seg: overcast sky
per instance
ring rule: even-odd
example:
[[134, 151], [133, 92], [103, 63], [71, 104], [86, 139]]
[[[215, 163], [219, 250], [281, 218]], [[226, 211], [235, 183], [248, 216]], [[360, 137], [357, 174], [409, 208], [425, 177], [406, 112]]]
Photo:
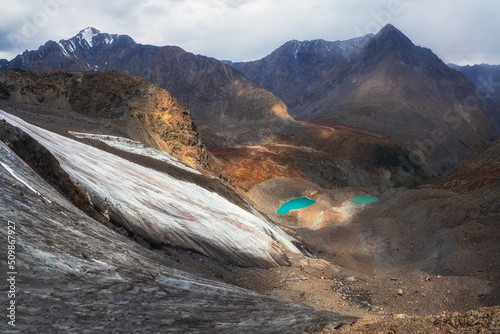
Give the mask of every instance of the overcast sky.
[[11, 59], [21, 51], [36, 49], [49, 40], [69, 39], [85, 27], [92, 26], [103, 32], [130, 35], [137, 43], [159, 45], [177, 45], [190, 52], [226, 60], [241, 61], [259, 59], [291, 39], [305, 40], [322, 39], [331, 41], [347, 39], [378, 31], [385, 23], [391, 23], [409, 37], [415, 44], [430, 48], [447, 63], [468, 64], [481, 63], [500, 64], [500, 0], [127, 0], [117, 1], [95, 0], [10, 0], [8, 5], [4, 3], [0, 12], [0, 58]]

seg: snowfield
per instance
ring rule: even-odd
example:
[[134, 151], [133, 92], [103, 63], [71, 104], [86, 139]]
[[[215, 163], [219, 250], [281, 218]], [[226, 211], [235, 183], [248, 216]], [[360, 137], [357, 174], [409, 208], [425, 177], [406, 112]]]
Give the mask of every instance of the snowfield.
[[101, 141], [112, 147], [128, 152], [144, 156], [153, 158], [157, 160], [163, 161], [180, 168], [196, 174], [202, 174], [202, 173], [192, 168], [173, 156], [165, 152], [152, 147], [148, 147], [141, 143], [124, 137], [96, 134], [84, 133], [69, 131], [70, 134], [78, 138], [87, 138]]
[[138, 165], [106, 152], [37, 127], [5, 112], [0, 109], [0, 118], [22, 129], [48, 149], [59, 161], [63, 169], [68, 173], [72, 180], [88, 194], [95, 206], [103, 213], [107, 208], [111, 219], [123, 224], [126, 228], [150, 240], [173, 246], [179, 246], [192, 249], [213, 258], [244, 266], [270, 267], [287, 264], [285, 250], [295, 253], [301, 253], [293, 244], [294, 239], [283, 232], [253, 209], [246, 210], [234, 204], [217, 194], [191, 183], [175, 179], [166, 174]]

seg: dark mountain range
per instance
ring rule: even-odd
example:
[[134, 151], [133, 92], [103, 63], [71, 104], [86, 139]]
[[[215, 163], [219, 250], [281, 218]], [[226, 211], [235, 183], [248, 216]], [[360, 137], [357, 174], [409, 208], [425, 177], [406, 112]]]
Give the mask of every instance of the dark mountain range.
[[469, 66], [460, 66], [453, 64], [448, 64], [448, 66], [452, 68], [461, 72], [469, 78], [478, 88], [480, 95], [485, 98], [491, 98], [500, 109], [500, 65], [492, 65], [484, 64]]
[[[205, 143], [211, 146], [231, 146], [276, 143], [295, 147], [306, 146], [330, 155], [340, 145], [344, 146], [338, 139], [325, 141], [319, 129], [297, 124], [289, 115], [286, 106], [277, 96], [287, 102], [289, 112], [297, 119], [345, 131], [347, 138], [356, 138], [361, 132], [375, 138], [385, 135], [393, 138], [381, 146], [369, 144], [370, 151], [377, 152], [390, 147], [388, 156], [400, 156], [383, 168], [397, 168], [404, 164], [414, 172], [423, 166], [428, 175], [440, 174], [481, 150], [500, 133], [497, 109], [491, 100], [480, 100], [475, 97], [476, 87], [462, 74], [451, 69], [429, 50], [416, 46], [403, 34], [389, 24], [376, 35], [369, 35], [347, 41], [328, 42], [321, 40], [306, 42], [293, 41], [285, 44], [269, 56], [254, 62], [232, 64], [237, 70], [215, 59], [189, 53], [175, 46], [161, 47], [137, 44], [128, 36], [101, 33], [93, 28], [84, 29], [74, 37], [57, 43], [50, 41], [35, 51], [27, 51], [10, 61], [9, 68], [62, 69], [85, 71], [117, 71], [123, 74], [142, 77], [166, 89], [190, 110]], [[347, 154], [359, 164], [367, 145], [355, 144]], [[314, 174], [329, 175], [334, 166], [330, 161]], [[303, 174], [310, 175], [309, 166], [297, 168]], [[287, 162], [292, 154], [288, 151], [279, 153]], [[402, 149], [394, 149], [394, 144], [404, 146], [405, 154], [398, 153]], [[339, 174], [327, 182], [332, 182], [346, 177]]]
[[[269, 56], [257, 61], [234, 65], [250, 78], [284, 99], [287, 103], [291, 115], [296, 119], [314, 122], [323, 121], [355, 125], [390, 135], [417, 146], [414, 156], [415, 160], [426, 165], [432, 171], [449, 168], [482, 149], [500, 133], [499, 114], [491, 100], [481, 100], [475, 97], [475, 86], [462, 74], [449, 68], [429, 49], [416, 46], [402, 33], [390, 24], [375, 35], [349, 41], [331, 43], [322, 41], [292, 42], [286, 44]], [[298, 73], [299, 81], [308, 83], [295, 90], [295, 94], [283, 95], [283, 89], [295, 74], [297, 66], [302, 66], [308, 70]]]
[[269, 55], [258, 61], [234, 63], [229, 63], [234, 67], [242, 71], [250, 79], [256, 82], [260, 86], [270, 90], [286, 103], [290, 103], [303, 93], [306, 88], [311, 84], [322, 77], [325, 71], [329, 69], [340, 61], [360, 52], [365, 43], [370, 39], [372, 35], [368, 35], [363, 37], [353, 39], [346, 41], [341, 41], [331, 42], [323, 40], [305, 41], [303, 42], [295, 40], [286, 43]]
[[195, 119], [223, 124], [246, 124], [254, 122], [268, 122], [272, 120], [292, 121], [286, 110], [286, 106], [271, 93], [259, 87], [247, 79], [239, 72], [215, 59], [189, 53], [176, 46], [165, 46], [161, 47], [137, 44], [130, 36], [101, 33], [96, 28], [86, 28], [70, 39], [57, 42], [50, 41], [34, 51], [27, 51], [13, 59], [8, 68], [41, 69], [61, 69], [81, 71], [117, 71], [126, 75], [142, 77], [156, 84], [172, 93], [182, 105], [191, 111]]

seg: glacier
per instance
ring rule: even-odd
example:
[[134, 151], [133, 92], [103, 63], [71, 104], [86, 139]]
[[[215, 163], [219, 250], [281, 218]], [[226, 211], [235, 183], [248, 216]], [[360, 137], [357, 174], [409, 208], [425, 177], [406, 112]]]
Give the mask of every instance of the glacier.
[[[327, 326], [335, 327], [356, 319], [336, 313], [315, 310], [275, 299], [190, 272], [180, 265], [91, 219], [56, 191], [5, 144], [0, 140], [0, 222], [4, 228], [0, 228], [0, 240], [7, 240], [7, 225], [15, 226], [16, 246], [16, 293], [14, 301], [17, 313], [15, 328], [2, 321], [0, 327], [1, 333], [120, 333], [124, 332], [229, 333], [271, 333], [316, 332]], [[0, 256], [2, 263], [7, 264], [7, 252], [1, 251]], [[7, 293], [1, 300], [7, 301]]]
[[70, 177], [89, 197], [96, 208], [103, 212], [108, 211], [110, 219], [142, 237], [154, 242], [191, 249], [215, 259], [243, 266], [270, 268], [288, 264], [287, 253], [301, 254], [300, 250], [293, 244], [298, 242], [289, 236], [251, 207], [243, 208], [231, 203], [220, 195], [192, 183], [178, 180], [164, 173], [135, 164], [122, 158], [30, 124], [1, 110], [0, 117], [24, 131], [44, 146], [53, 154]]

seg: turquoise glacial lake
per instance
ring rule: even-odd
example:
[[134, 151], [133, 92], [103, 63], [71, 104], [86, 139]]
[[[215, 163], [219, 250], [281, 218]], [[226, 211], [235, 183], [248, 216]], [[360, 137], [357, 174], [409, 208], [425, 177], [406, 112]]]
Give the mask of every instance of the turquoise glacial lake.
[[286, 214], [291, 210], [300, 209], [307, 207], [315, 203], [316, 201], [308, 199], [307, 197], [302, 197], [290, 201], [282, 205], [277, 212], [277, 214], [281, 215]]
[[350, 200], [356, 203], [367, 204], [368, 204], [380, 201], [379, 200], [377, 197], [371, 196], [359, 196], [352, 199]]

